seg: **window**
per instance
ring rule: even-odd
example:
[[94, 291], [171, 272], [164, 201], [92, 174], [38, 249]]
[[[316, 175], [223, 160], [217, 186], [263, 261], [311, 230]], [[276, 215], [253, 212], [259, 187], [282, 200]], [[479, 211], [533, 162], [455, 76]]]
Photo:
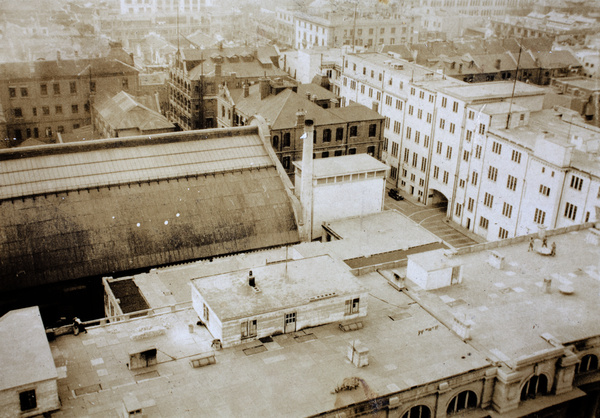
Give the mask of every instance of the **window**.
[[450, 133], [453, 134], [455, 133], [455, 125], [454, 123], [450, 123], [449, 130]]
[[343, 141], [344, 132], [343, 128], [337, 128], [336, 131], [336, 141]]
[[569, 218], [567, 219], [575, 220], [577, 211], [577, 206], [574, 205], [568, 202], [567, 202], [565, 206], [564, 217]]
[[424, 92], [422, 91], [419, 92], [419, 97], [420, 99], [424, 99]]
[[418, 162], [418, 155], [417, 153], [413, 153], [412, 166], [415, 167], [417, 166]]
[[548, 390], [548, 380], [544, 374], [537, 376], [533, 376], [526, 382], [521, 391], [521, 401], [523, 401], [536, 398], [539, 395], [545, 395]]
[[479, 125], [479, 134], [484, 135], [485, 133], [485, 125], [481, 123]]
[[37, 408], [36, 392], [35, 389], [19, 392], [20, 405], [21, 411], [26, 411], [31, 410]]
[[409, 115], [413, 115], [414, 111], [414, 109], [413, 105], [409, 105], [408, 112]]
[[481, 145], [476, 145], [475, 152], [475, 158], [480, 159], [481, 157], [482, 148]]
[[329, 129], [324, 129], [323, 132], [323, 139], [322, 137], [323, 142], [331, 142], [331, 130]]
[[291, 160], [289, 156], [285, 156], [284, 158], [283, 156], [282, 164], [285, 170], [290, 168], [290, 162]]
[[17, 89], [13, 87], [9, 87], [9, 94], [10, 98], [15, 98], [17, 95], [16, 90]]
[[400, 134], [401, 132], [401, 123], [397, 121], [394, 121], [394, 131], [396, 134]]
[[21, 95], [21, 97], [28, 97], [28, 89], [25, 87], [21, 87], [20, 89]]
[[334, 156], [341, 156], [343, 155], [342, 150], [335, 150], [334, 152]]
[[449, 173], [446, 171], [444, 171], [443, 178], [443, 182], [444, 184], [448, 184], [449, 177]]
[[503, 207], [502, 214], [508, 218], [511, 218], [513, 206], [505, 202], [504, 201]]
[[463, 154], [463, 160], [467, 162], [469, 161], [469, 157], [470, 155], [469, 151], [467, 151], [465, 150]]
[[507, 184], [507, 188], [511, 190], [515, 191], [517, 186], [517, 178], [511, 175], [508, 175]]
[[474, 200], [473, 198], [469, 198], [468, 201], [467, 210], [471, 212], [473, 211], [474, 204]]
[[392, 97], [388, 95], [386, 95], [386, 101], [385, 99], [386, 105], [390, 106], [392, 105], [392, 101], [393, 101]]
[[34, 138], [39, 138], [39, 129], [36, 127], [34, 127], [34, 132], [33, 130], [34, 136]]
[[448, 415], [454, 414], [460, 411], [467, 409], [475, 408], [477, 405], [477, 398], [476, 394], [472, 391], [464, 391], [453, 397], [448, 406], [447, 411]]
[[487, 218], [481, 217], [480, 216], [480, 221], [479, 226], [484, 229], [488, 229], [489, 224], [489, 220]]
[[37, 116], [37, 109], [38, 108], [34, 107], [33, 106], [32, 111], [33, 116]]
[[473, 120], [474, 120], [474, 111], [469, 110], [468, 115], [468, 119]]
[[421, 164], [421, 171], [424, 172], [426, 171], [427, 162], [427, 158], [426, 157], [422, 157]]
[[486, 192], [484, 196], [484, 205], [490, 208], [492, 208], [493, 204], [493, 195], [490, 194]]
[[356, 148], [349, 148], [348, 153], [349, 155], [353, 155], [356, 154]]
[[374, 157], [375, 155], [375, 146], [368, 146], [367, 149], [367, 154]]
[[422, 109], [418, 109], [417, 114], [418, 119], [422, 119], [422, 113], [423, 113]]
[[53, 86], [53, 91], [55, 95], [60, 95], [60, 84], [58, 83], [54, 83]]
[[460, 217], [462, 212], [462, 205], [457, 203], [456, 206], [455, 211], [455, 215], [458, 217]]
[[74, 114], [78, 113], [78, 106], [79, 105], [75, 104], [73, 105], [72, 106], [72, 113]]
[[441, 101], [441, 105], [444, 109], [447, 105], [447, 99], [446, 97], [442, 97]]
[[427, 115], [426, 119], [427, 123], [431, 123], [432, 121], [432, 115], [431, 113], [427, 113]]
[[241, 323], [241, 337], [242, 339], [249, 338], [257, 336], [257, 320], [249, 320]]
[[440, 123], [439, 125], [440, 129], [444, 129], [445, 127], [445, 119], [441, 118], [443, 119], [440, 119]]
[[89, 83], [90, 88], [90, 92], [92, 93], [96, 92], [96, 82], [94, 81], [90, 81], [90, 85]]
[[409, 159], [410, 152], [408, 148], [405, 148], [404, 155], [404, 162], [407, 163], [408, 163]]
[[580, 362], [577, 366], [576, 373], [584, 373], [589, 371], [598, 370], [598, 356], [591, 354], [587, 354], [582, 357]]
[[490, 166], [488, 170], [488, 179], [495, 182], [497, 179], [497, 175], [498, 171], [496, 167]]
[[14, 117], [17, 118], [22, 118], [23, 116], [22, 109], [20, 108], [14, 108], [13, 111]]
[[89, 113], [90, 111], [90, 103], [88, 102], [84, 104], [84, 109], [86, 113]]
[[574, 175], [571, 178], [570, 187], [580, 191], [582, 190], [583, 180], [583, 179]]
[[205, 322], [208, 323], [209, 321], [209, 311], [208, 307], [204, 302], [203, 307], [203, 317]]
[[460, 179], [459, 182], [459, 186], [460, 188], [464, 188], [466, 183], [467, 182], [463, 179]]
[[423, 146], [427, 148], [428, 148], [429, 144], [430, 137], [427, 135], [425, 135], [424, 138]]
[[407, 127], [406, 130], [406, 137], [407, 139], [411, 139], [412, 133], [412, 129], [411, 127]]
[[437, 154], [441, 154], [442, 152], [442, 144], [439, 140], [436, 145], [436, 152]]
[[415, 136], [414, 140], [416, 144], [419, 144], [420, 140], [420, 133], [419, 131], [415, 131]]
[[56, 105], [55, 108], [55, 113], [58, 114], [62, 114], [62, 106], [60, 105]]
[[375, 124], [370, 124], [369, 127], [369, 137], [375, 137], [376, 135], [377, 129], [377, 125]]
[[471, 181], [472, 185], [476, 186], [477, 185], [478, 177], [478, 173], [474, 171], [472, 174], [472, 178]]
[[469, 142], [471, 141], [473, 133], [473, 131], [469, 130], [467, 130], [466, 133], [466, 141]]
[[401, 110], [402, 110], [402, 101], [401, 101], [397, 99], [396, 98], [395, 105], [396, 109]]
[[501, 239], [506, 239], [508, 236], [508, 231], [501, 227], [500, 226], [498, 237]]
[[497, 154], [501, 154], [502, 146], [503, 145], [499, 143], [494, 141], [492, 147], [492, 152], [496, 153]]
[[329, 156], [329, 152], [327, 151], [323, 151], [321, 157], [324, 158], [328, 158]]
[[291, 143], [290, 138], [290, 133], [288, 132], [283, 134], [283, 147], [290, 147]]
[[[378, 91], [376, 95], [376, 98], [378, 101], [381, 100], [381, 92]], [[373, 109], [376, 110], [378, 109]]]
[[64, 134], [64, 126], [60, 125], [57, 127], [57, 131], [62, 134], [63, 132]]
[[365, 86], [364, 84], [360, 86], [360, 93], [363, 94], [365, 93]]
[[393, 179], [396, 179], [397, 177], [397, 168], [395, 167], [391, 167], [390, 177]]
[[279, 146], [279, 137], [278, 135], [274, 135], [272, 138], [272, 147], [277, 150]]
[[391, 152], [392, 156], [397, 157], [398, 155], [398, 143], [394, 142], [392, 142], [392, 148]]
[[513, 149], [511, 159], [512, 161], [517, 163], [518, 165], [521, 161], [521, 152], [514, 150]]
[[358, 127], [356, 126], [351, 126], [350, 129], [350, 137], [357, 137], [358, 135]]
[[454, 113], [458, 112], [458, 102], [454, 101], [456, 102], [453, 102], [453, 112], [456, 112]]
[[436, 179], [438, 179], [439, 175], [439, 167], [437, 166], [435, 166], [433, 172], [433, 177]]
[[52, 133], [52, 128], [50, 127], [46, 127], [45, 131], [46, 137], [52, 137], [53, 131]]
[[545, 221], [545, 217], [546, 215], [545, 211], [543, 211], [539, 209], [536, 208], [535, 210], [534, 217], [534, 221], [535, 223], [543, 225]]
[[415, 88], [413, 87], [411, 87], [410, 93], [411, 95], [415, 95]]
[[345, 315], [351, 315], [359, 312], [359, 298], [353, 298], [355, 299], [346, 300], [345, 303]]
[[42, 96], [46, 96], [48, 94], [47, 85], [48, 84], [41, 84], [40, 87], [40, 92]]
[[70, 82], [70, 93], [72, 94], [76, 94], [77, 92], [77, 86], [76, 82]]

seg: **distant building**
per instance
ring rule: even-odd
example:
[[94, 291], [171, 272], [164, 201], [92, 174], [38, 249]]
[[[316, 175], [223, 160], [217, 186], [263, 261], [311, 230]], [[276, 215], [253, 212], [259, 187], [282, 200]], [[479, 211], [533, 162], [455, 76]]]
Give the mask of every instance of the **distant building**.
[[142, 98], [135, 97], [123, 91], [112, 97], [108, 97], [93, 106], [93, 126], [100, 136], [106, 138], [114, 138], [135, 136], [142, 135], [152, 135], [176, 131], [176, 127], [161, 114], [157, 96], [146, 96]]
[[114, 49], [119, 49], [121, 53], [114, 52], [115, 59], [110, 57], [91, 59], [47, 61], [38, 61], [26, 63], [10, 63], [0, 64], [0, 103], [5, 113], [8, 135], [12, 140], [11, 144], [16, 144], [29, 138], [38, 139], [47, 143], [56, 142], [56, 133], [68, 133], [80, 127], [91, 123], [91, 105], [97, 93], [115, 94], [122, 90], [136, 95], [139, 87], [138, 70], [133, 67], [131, 57], [115, 44]]
[[225, 83], [231, 88], [241, 88], [244, 83], [249, 84], [257, 81], [261, 78], [279, 78], [286, 77], [286, 73], [279, 68], [279, 57], [277, 49], [273, 47], [265, 47], [253, 48], [249, 47], [231, 48], [219, 48], [200, 50], [186, 49], [181, 51], [170, 69], [169, 80], [169, 95], [170, 103], [167, 115], [171, 121], [177, 124], [184, 130], [218, 127], [217, 120], [218, 115], [217, 98], [219, 91], [219, 86]]
[[287, 261], [265, 266], [192, 280], [192, 305], [197, 314], [214, 338], [219, 340], [224, 348], [279, 334], [292, 334], [304, 329], [334, 322], [356, 320], [367, 315], [367, 291], [343, 263], [327, 255], [318, 257]]
[[139, 3], [128, 0], [120, 0], [120, 6], [121, 14], [131, 14], [135, 15], [146, 14], [152, 15], [173, 14], [178, 11], [183, 15], [203, 12], [207, 6], [211, 6], [211, 0], [190, 0], [186, 1], [176, 0], [151, 0]]
[[281, 79], [275, 80], [261, 79], [258, 83], [251, 86], [245, 84], [239, 89], [221, 88], [217, 97], [219, 126], [244, 126], [254, 117], [263, 117], [269, 127], [272, 146], [287, 172], [292, 175], [294, 169], [291, 163], [300, 159], [302, 151], [300, 137], [304, 132], [304, 120], [309, 119], [314, 120], [314, 157], [318, 158], [365, 153], [375, 157], [380, 156], [381, 146], [383, 118], [376, 112], [364, 106], [356, 104], [343, 108], [338, 107], [340, 103], [333, 93], [313, 84], [299, 86]]
[[531, 0], [501, 0], [479, 1], [470, 1], [440, 0], [416, 0], [413, 2], [422, 7], [426, 7], [434, 9], [449, 9], [453, 11], [467, 16], [476, 17], [480, 17], [503, 16], [509, 14], [517, 14], [529, 6]]
[[302, 179], [303, 173], [301, 161], [294, 161], [295, 173], [295, 191], [302, 205], [306, 204], [310, 206], [312, 226], [312, 239], [319, 239], [323, 233], [323, 224], [338, 219], [357, 216], [364, 216], [379, 212], [384, 209], [384, 201], [386, 181], [390, 168], [367, 154], [358, 154], [322, 159], [313, 160], [312, 181], [309, 185], [313, 188], [312, 197], [309, 202], [302, 201], [304, 183]]
[[38, 306], [11, 311], [0, 318], [0, 404], [3, 416], [33, 417], [53, 412], [61, 408], [57, 382], [59, 375], [48, 341]]

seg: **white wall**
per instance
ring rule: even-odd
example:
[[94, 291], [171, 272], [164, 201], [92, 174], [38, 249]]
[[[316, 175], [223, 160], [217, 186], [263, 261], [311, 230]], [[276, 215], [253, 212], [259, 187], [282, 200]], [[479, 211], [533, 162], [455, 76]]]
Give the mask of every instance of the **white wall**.
[[[58, 395], [57, 380], [53, 379], [4, 390], [0, 392], [0, 417], [29, 417], [43, 414], [45, 412], [56, 410], [60, 408], [60, 403]], [[35, 389], [36, 395], [37, 408], [33, 409], [29, 411], [21, 412], [19, 393], [25, 391]]]
[[385, 185], [385, 178], [375, 178], [349, 182], [331, 183], [314, 186], [313, 197], [313, 240], [322, 236], [322, 223], [348, 217], [360, 216], [374, 213], [381, 212], [383, 208], [383, 204]]

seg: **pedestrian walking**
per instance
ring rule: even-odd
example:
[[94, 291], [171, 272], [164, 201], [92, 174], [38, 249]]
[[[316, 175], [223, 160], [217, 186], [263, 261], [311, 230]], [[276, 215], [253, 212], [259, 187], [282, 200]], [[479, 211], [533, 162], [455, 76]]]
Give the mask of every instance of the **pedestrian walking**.
[[530, 237], [529, 242], [528, 252], [534, 250], [534, 241], [533, 237]]
[[555, 242], [552, 242], [551, 247], [551, 251], [550, 255], [553, 256], [557, 255], [556, 254], [556, 246]]
[[548, 238], [544, 237], [542, 242], [542, 246], [543, 248], [547, 248], [547, 239]]

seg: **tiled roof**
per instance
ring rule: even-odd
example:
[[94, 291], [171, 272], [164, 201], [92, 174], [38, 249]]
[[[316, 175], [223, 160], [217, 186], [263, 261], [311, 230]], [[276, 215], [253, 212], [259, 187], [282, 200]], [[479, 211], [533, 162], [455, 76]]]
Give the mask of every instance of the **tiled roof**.
[[197, 131], [120, 139], [94, 141], [6, 150], [0, 150], [0, 254], [0, 282], [4, 289], [32, 286], [37, 284], [125, 271], [297, 242], [299, 238], [291, 201], [277, 169], [255, 127]]
[[542, 67], [547, 69], [554, 68], [565, 68], [570, 66], [579, 67], [582, 65], [573, 54], [569, 51], [565, 50], [560, 51], [541, 52], [535, 53], [534, 51], [533, 55], [538, 58]]
[[316, 95], [317, 100], [332, 99], [337, 99], [337, 96], [331, 91], [317, 84], [311, 83], [304, 83], [298, 85], [297, 92], [300, 95], [306, 97], [306, 94], [310, 92], [311, 96]]
[[95, 107], [104, 120], [111, 128], [116, 130], [133, 129], [137, 128], [141, 131], [149, 131], [167, 129], [174, 129], [174, 125], [164, 116], [158, 112], [142, 104], [132, 96], [122, 91], [113, 97], [101, 103]]
[[331, 113], [342, 119], [346, 122], [353, 122], [367, 120], [373, 120], [384, 119], [384, 117], [377, 112], [363, 105], [353, 102], [351, 102], [348, 106], [328, 109]]

